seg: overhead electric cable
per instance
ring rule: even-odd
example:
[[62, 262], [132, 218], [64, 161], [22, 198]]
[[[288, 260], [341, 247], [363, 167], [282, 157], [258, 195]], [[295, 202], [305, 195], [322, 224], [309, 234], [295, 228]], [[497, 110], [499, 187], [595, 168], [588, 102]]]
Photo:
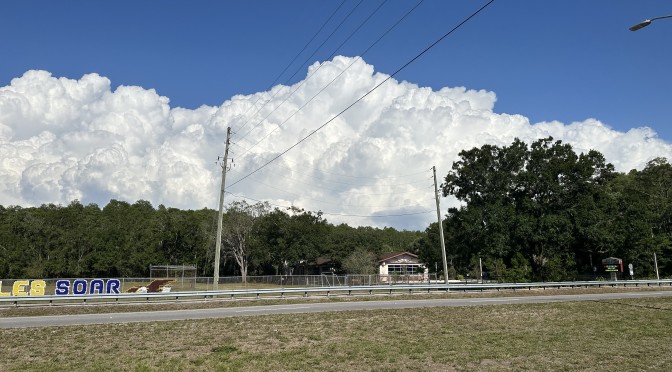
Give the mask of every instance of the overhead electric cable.
[[[332, 175], [346, 178], [366, 180], [388, 180], [402, 178], [408, 178], [408, 177], [426, 173], [426, 171], [421, 171], [410, 173], [391, 176], [378, 177], [355, 176], [347, 174], [333, 172], [329, 172], [322, 170], [318, 168], [313, 168], [314, 170], [323, 174]], [[297, 170], [281, 164], [280, 166], [288, 170], [293, 171], [297, 171]], [[285, 159], [285, 161], [298, 165], [301, 165], [296, 162]], [[316, 178], [316, 176], [308, 174], [304, 172], [298, 172], [305, 174], [310, 177]], [[426, 177], [426, 179], [432, 179], [431, 175], [430, 177]]]
[[[416, 195], [421, 194], [423, 189], [419, 189], [412, 192], [407, 191], [401, 192], [372, 193], [354, 193], [348, 192], [348, 196], [359, 197], [379, 195]], [[262, 182], [253, 178], [249, 178], [258, 184], [276, 190], [292, 195], [299, 196], [303, 196], [300, 194], [289, 192], [284, 189]], [[325, 202], [321, 199], [308, 198], [304, 196], [303, 197], [309, 200], [313, 200], [323, 202], [329, 204], [344, 205], [348, 204], [336, 203], [331, 203]], [[392, 207], [389, 205], [385, 206], [381, 206], [377, 205], [376, 206], [368, 205], [367, 206], [361, 205], [357, 206], [376, 208], [385, 207]], [[327, 188], [322, 188], [321, 191], [329, 191], [340, 194], [344, 191], [325, 189]], [[429, 188], [430, 187], [426, 187], [425, 190]], [[431, 199], [433, 200], [433, 196]], [[399, 206], [398, 204], [395, 206]]]
[[484, 5], [438, 39], [431, 44], [385, 79], [359, 98], [345, 108], [333, 117], [301, 139], [296, 143], [287, 149], [259, 167], [229, 186], [233, 186], [264, 168], [306, 140], [354, 106], [356, 104], [368, 96], [378, 88], [426, 53], [440, 42], [465, 24], [494, 2], [496, 0], [490, 0]]
[[[348, 214], [332, 213], [320, 211], [316, 212], [324, 215], [338, 216], [347, 217], [373, 218], [392, 217], [397, 217], [414, 215], [425, 214], [435, 212], [432, 210], [423, 211], [404, 213], [397, 214], [377, 215], [366, 215]], [[240, 198], [268, 204], [268, 205], [280, 208], [284, 208], [289, 209], [295, 206], [285, 206], [271, 203], [257, 199], [236, 194], [227, 191], [227, 194]]]
[[[310, 44], [331, 20], [341, 7], [345, 4], [346, 0], [343, 0], [340, 4], [332, 13], [329, 17], [322, 25], [320, 28], [313, 36], [304, 46], [299, 53], [298, 52], [295, 56], [283, 70], [274, 80], [267, 89], [268, 90], [272, 88], [286, 71], [306, 49]], [[297, 73], [294, 74], [293, 76]]]
[[[336, 32], [354, 12], [362, 3], [365, 0], [360, 0], [357, 4], [339, 24], [325, 40], [315, 50], [310, 56], [305, 59], [301, 66], [305, 65], [308, 61], [310, 61], [317, 52]], [[298, 68], [294, 73], [288, 80], [288, 81], [295, 77], [299, 70]]]
[[[288, 78], [286, 80], [285, 84], [288, 84], [301, 69], [322, 47], [340, 28], [345, 22], [363, 2], [363, 0], [360, 0], [356, 5], [345, 17], [327, 37], [313, 52], [302, 64], [298, 66], [294, 73]], [[262, 108], [276, 96], [280, 92], [277, 90], [263, 105], [256, 110], [239, 130], [247, 125], [251, 119], [257, 115]], [[278, 81], [276, 80], [267, 90], [269, 90]], [[244, 135], [246, 136], [251, 131], [249, 131]], [[258, 123], [252, 130], [258, 126]]]
[[[333, 18], [345, 3], [348, 0], [343, 0], [327, 19], [318, 30], [314, 34], [312, 37], [294, 57], [273, 81], [266, 90], [270, 90], [278, 81], [287, 70], [306, 49], [322, 31], [326, 26]], [[258, 97], [253, 104], [243, 115], [246, 115], [252, 107], [256, 106], [256, 104], [262, 97]], [[249, 118], [238, 130], [240, 130], [246, 126], [250, 120]], [[250, 117], [254, 117], [258, 111], [257, 111]], [[301, 65], [299, 68], [303, 67]]]
[[[242, 136], [239, 140], [242, 140], [248, 136], [252, 131], [258, 127], [286, 102], [308, 81], [325, 65], [321, 64], [295, 87], [295, 89], [288, 94], [283, 100], [251, 129]], [[384, 0], [378, 7], [374, 9], [364, 21], [354, 30], [350, 34], [327, 58], [327, 60], [333, 58], [343, 45], [353, 37], [380, 9], [388, 0]], [[266, 138], [276, 130], [274, 129], [251, 147], [248, 151]], [[296, 112], [277, 126], [283, 126]], [[279, 89], [262, 107], [266, 105], [279, 91]], [[313, 96], [307, 103], [313, 100], [315, 96]], [[306, 105], [304, 104], [298, 111], [299, 111]], [[259, 112], [259, 109], [253, 116]], [[318, 94], [325, 89], [323, 88]], [[297, 70], [294, 75], [299, 72]], [[348, 66], [347, 70], [351, 66]], [[331, 84], [330, 82], [327, 86]]]
[[[386, 181], [386, 182], [381, 184], [373, 183], [357, 183], [337, 181], [330, 181], [330, 183], [340, 185], [354, 186], [359, 187], [374, 187], [388, 186], [392, 187], [416, 185], [425, 183], [428, 180], [432, 178], [430, 177], [417, 178], [416, 180], [404, 180], [404, 183], [398, 182], [391, 182], [390, 178], [374, 178], [368, 177], [370, 178], [360, 178], [365, 180], [369, 180]], [[310, 178], [321, 180], [319, 177], [309, 174], [301, 172], [298, 170], [287, 167], [283, 165], [281, 166], [291, 172], [296, 172]], [[298, 180], [294, 177], [290, 177], [283, 173], [276, 173], [278, 177], [286, 178], [293, 180]]]
[[325, 215], [337, 216], [348, 217], [371, 218], [397, 217], [416, 215], [431, 213], [434, 212], [431, 210], [422, 211], [405, 213], [396, 214], [376, 215], [367, 215], [345, 214], [331, 213], [321, 212]]
[[[283, 70], [274, 80], [269, 86], [266, 90], [270, 90], [277, 82], [284, 73], [293, 63], [305, 50], [309, 44], [313, 41], [330, 21], [347, 0], [343, 0], [339, 5], [332, 13], [329, 17], [322, 25], [318, 31], [314, 33], [314, 35], [294, 57], [290, 62]], [[259, 95], [242, 115], [243, 116], [247, 115], [250, 110], [255, 107], [261, 98]], [[267, 101], [246, 121], [244, 123], [238, 130], [244, 128], [249, 122], [265, 105], [269, 101]], [[268, 100], [270, 101], [278, 92], [277, 92]], [[297, 70], [303, 66], [300, 65]]]
[[[367, 53], [390, 32], [419, 6], [424, 0], [421, 0], [409, 10], [396, 22], [383, 33], [383, 34], [358, 56], [344, 69], [328, 83], [315, 94], [281, 123], [249, 148], [241, 155], [241, 157], [255, 147], [287, 122], [316, 98], [320, 94], [348, 70]], [[325, 64], [321, 64], [318, 68], [305, 79], [289, 96], [293, 95], [300, 87], [302, 85], [320, 69]], [[258, 127], [270, 114], [257, 124]], [[287, 101], [287, 97], [278, 107]], [[370, 18], [375, 12], [375, 11], [368, 17]], [[332, 56], [335, 54], [335, 51]]]

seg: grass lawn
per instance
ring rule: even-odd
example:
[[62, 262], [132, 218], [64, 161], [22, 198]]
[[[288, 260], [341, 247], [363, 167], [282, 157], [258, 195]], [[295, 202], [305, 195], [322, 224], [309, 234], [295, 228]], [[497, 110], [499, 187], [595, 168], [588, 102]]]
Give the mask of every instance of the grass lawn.
[[186, 321], [0, 330], [0, 371], [172, 371], [195, 370], [218, 371], [323, 370], [388, 371], [407, 370], [449, 371], [454, 370], [567, 370], [672, 370], [672, 298], [641, 299], [520, 305], [497, 305], [455, 308], [433, 308], [246, 317]]
[[51, 306], [46, 302], [39, 305], [24, 305], [17, 307], [13, 305], [0, 306], [0, 317], [88, 314], [114, 313], [144, 311], [196, 309], [223, 307], [236, 307], [245, 306], [294, 304], [310, 302], [370, 301], [445, 298], [479, 298], [523, 296], [539, 296], [560, 294], [565, 295], [600, 293], [613, 293], [655, 291], [672, 291], [672, 286], [662, 287], [623, 287], [577, 288], [504, 290], [500, 291], [468, 292], [456, 290], [448, 292], [416, 292], [411, 295], [397, 292], [392, 295], [384, 294], [367, 295], [363, 293], [350, 296], [342, 295], [335, 295], [329, 296], [313, 294], [309, 297], [304, 297], [300, 294], [280, 298], [276, 295], [262, 295], [258, 300], [256, 296], [244, 297], [237, 297], [233, 299], [223, 298], [203, 300], [181, 301], [154, 299], [147, 301], [140, 299], [133, 301], [125, 301], [115, 304], [91, 300], [84, 304], [80, 301], [74, 301], [70, 304], [61, 302]]
[[662, 287], [613, 287], [591, 288], [571, 288], [528, 290], [529, 289], [475, 292], [452, 291], [448, 292], [416, 292], [410, 295], [404, 293], [368, 295], [362, 294], [350, 296], [340, 295], [335, 296], [313, 295], [306, 298], [299, 294], [280, 298], [276, 295], [262, 295], [259, 300], [254, 296], [231, 299], [226, 298], [175, 302], [170, 300], [154, 299], [147, 301], [121, 302], [117, 304], [102, 303], [94, 300], [88, 301], [85, 305], [80, 301], [69, 303], [61, 303], [51, 306], [45, 303], [38, 306], [26, 305], [17, 307], [10, 305], [0, 306], [0, 317], [60, 315], [125, 312], [169, 310], [250, 306], [259, 305], [291, 304], [317, 302], [363, 301], [376, 300], [396, 300], [446, 298], [477, 298], [535, 296], [560, 294], [565, 295], [603, 293], [613, 293], [655, 291], [672, 291], [672, 286]]

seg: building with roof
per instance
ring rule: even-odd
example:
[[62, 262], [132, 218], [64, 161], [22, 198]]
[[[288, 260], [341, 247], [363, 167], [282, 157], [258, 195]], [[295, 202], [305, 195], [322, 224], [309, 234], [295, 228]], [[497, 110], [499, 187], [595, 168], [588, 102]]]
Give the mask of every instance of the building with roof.
[[418, 256], [409, 252], [390, 252], [385, 254], [378, 260], [379, 274], [382, 278], [392, 278], [396, 276], [403, 276], [414, 281], [424, 281], [428, 280], [428, 270], [425, 264], [420, 261]]

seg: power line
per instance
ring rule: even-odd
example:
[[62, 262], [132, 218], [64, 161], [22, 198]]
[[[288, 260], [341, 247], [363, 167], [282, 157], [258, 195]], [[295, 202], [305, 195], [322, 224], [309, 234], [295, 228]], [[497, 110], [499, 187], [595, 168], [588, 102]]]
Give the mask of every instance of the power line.
[[[311, 102], [341, 76], [351, 67], [372, 49], [376, 45], [390, 32], [395, 28], [417, 8], [425, 0], [420, 0], [399, 19], [382, 34], [358, 56], [344, 69], [335, 77], [288, 117], [285, 120], [245, 151], [242, 156], [250, 151], [274, 132], [281, 127]], [[321, 64], [318, 68], [305, 79], [299, 85], [295, 90], [290, 93], [289, 97], [284, 100], [276, 109], [286, 102], [305, 82], [313, 76], [325, 65]], [[364, 23], [375, 14], [384, 3], [383, 3], [366, 19]], [[255, 126], [255, 128], [270, 116], [270, 113]], [[332, 57], [343, 44], [341, 44], [334, 52], [331, 56]], [[241, 139], [246, 137], [249, 132], [248, 131]], [[243, 147], [237, 144], [236, 144], [236, 146]]]
[[[396, 188], [404, 186], [411, 186], [424, 185], [427, 179], [415, 182], [384, 184], [357, 184], [329, 181], [330, 184], [354, 187], [378, 187], [376, 188], [385, 187]], [[283, 175], [279, 175], [280, 177], [285, 178], [304, 185], [315, 186], [313, 184], [296, 179], [297, 178], [287, 177]], [[338, 192], [339, 191], [331, 189], [330, 191]], [[330, 190], [323, 187], [321, 189]], [[256, 182], [260, 183], [259, 181]]]
[[[339, 216], [346, 217], [374, 218], [393, 217], [397, 217], [415, 215], [425, 214], [433, 212], [433, 210], [426, 210], [422, 211], [396, 214], [376, 215], [368, 215], [346, 214], [332, 213], [320, 211], [317, 212], [323, 215]], [[289, 209], [295, 206], [285, 206], [271, 203], [257, 199], [236, 194], [230, 192], [226, 192], [233, 196], [238, 198], [250, 200], [263, 203], [267, 203], [268, 205], [280, 208], [284, 208]]]
[[[346, 206], [364, 207], [371, 208], [394, 207], [404, 207], [404, 205], [382, 205], [384, 206], [376, 205], [358, 205], [339, 203], [334, 203], [326, 202], [322, 199], [309, 198], [297, 193], [292, 193], [278, 187], [274, 186], [268, 184], [255, 179], [249, 179], [265, 187], [284, 192], [291, 195], [302, 197], [307, 200], [319, 201], [319, 202], [328, 204]], [[423, 189], [418, 189], [411, 192], [407, 191], [403, 192], [369, 193], [348, 193], [348, 197], [360, 197], [384, 195], [415, 195], [413, 196], [421, 195]], [[325, 188], [320, 189], [324, 191], [329, 191], [335, 193], [340, 193], [343, 191], [325, 189]], [[426, 189], [430, 187], [426, 187]]]
[[[359, 183], [336, 181], [330, 181], [330, 183], [344, 185], [361, 187], [378, 186], [376, 187], [385, 186], [395, 187], [400, 186], [415, 185], [423, 183], [432, 177], [424, 177], [408, 182], [408, 177], [424, 173], [425, 172], [417, 172], [412, 174], [387, 177], [364, 177], [350, 176], [338, 174], [331, 174], [334, 175], [345, 177], [353, 180], [374, 181], [383, 181], [387, 182], [383, 184], [373, 183]], [[291, 172], [294, 172], [316, 180], [322, 180], [321, 178], [315, 175], [303, 172], [299, 169], [294, 169], [281, 164], [279, 166]], [[280, 177], [292, 179], [296, 180], [296, 178], [286, 176], [284, 173], [279, 173]], [[398, 179], [404, 179], [404, 183], [396, 182], [391, 182]], [[326, 174], [330, 174], [326, 172], [322, 172]]]
[[[331, 20], [341, 7], [345, 4], [346, 0], [343, 0], [340, 4], [332, 13], [329, 17], [322, 25], [320, 28], [313, 36], [304, 46], [299, 53], [298, 52], [295, 56], [283, 70], [274, 80], [271, 84], [267, 89], [271, 89], [277, 82], [280, 78], [287, 70], [306, 49], [308, 46], [317, 36]], [[295, 74], [291, 76], [293, 76], [297, 73], [293, 73]]]
[[[294, 90], [290, 92], [288, 96], [277, 106], [256, 124], [253, 128], [239, 139], [242, 140], [261, 124], [286, 102], [309, 80], [325, 65], [320, 63], [320, 66], [298, 84]], [[374, 9], [364, 21], [337, 47], [334, 50], [327, 59], [331, 59], [345, 43], [351, 39], [380, 9], [388, 0], [384, 0], [378, 7]], [[299, 111], [309, 103], [327, 87], [333, 83], [333, 81], [328, 84], [289, 117], [278, 126], [278, 128], [285, 124], [290, 119]], [[247, 152], [256, 146], [276, 130], [277, 128], [270, 132], [245, 152]], [[267, 103], [276, 95], [274, 94], [266, 103]], [[297, 70], [292, 77], [299, 71]], [[256, 115], [257, 111], [253, 116]], [[280, 91], [278, 90], [276, 94]]]
[[[281, 77], [287, 70], [306, 49], [322, 31], [326, 26], [333, 18], [345, 3], [348, 0], [343, 0], [327, 19], [313, 36], [293, 58], [282, 71], [273, 81], [266, 90], [270, 90], [278, 81]], [[256, 104], [261, 98], [260, 96], [247, 111], [242, 115], [246, 115], [252, 107], [256, 106]], [[249, 119], [237, 130], [240, 130], [248, 124], [250, 120]], [[259, 110], [265, 106], [265, 104], [250, 117], [254, 117]]]
[[296, 143], [261, 166], [235, 182], [231, 186], [236, 184], [254, 174], [282, 156], [306, 140], [354, 106], [356, 104], [368, 96], [378, 88], [418, 59], [439, 43], [473, 18], [495, 1], [496, 0], [491, 0], [484, 5], [465, 19], [452, 29], [431, 44], [385, 79], [340, 112], [313, 131], [301, 139]]
[[[305, 65], [317, 52], [336, 32], [355, 11], [358, 7], [362, 4], [363, 0], [360, 0], [357, 4], [347, 15], [332, 32], [315, 50], [310, 56], [305, 59], [301, 66]], [[297, 74], [300, 69], [299, 67], [294, 73], [287, 81], [290, 81]]]
[[373, 218], [396, 217], [398, 217], [416, 215], [431, 213], [434, 212], [431, 210], [427, 210], [425, 211], [413, 212], [396, 214], [378, 215], [365, 215], [345, 214], [341, 214], [327, 213], [323, 212], [323, 214], [328, 215], [337, 216], [350, 217]]
[[[428, 181], [432, 177], [424, 177], [410, 182], [396, 183], [390, 183], [390, 179], [397, 179], [403, 176], [398, 176], [396, 177], [382, 177], [378, 178], [370, 177], [353, 177], [356, 179], [360, 179], [370, 181], [386, 181], [389, 183], [354, 183], [350, 182], [328, 181], [327, 183], [331, 184], [355, 187], [371, 187], [380, 188], [384, 187], [397, 188], [404, 186], [410, 186], [421, 185]], [[274, 173], [278, 177], [290, 180], [294, 182], [310, 186], [314, 186], [314, 184], [306, 182], [295, 177], [290, 177], [283, 173]], [[291, 172], [297, 173], [310, 178], [314, 179], [318, 181], [323, 181], [320, 177], [281, 165], [280, 166]], [[340, 192], [341, 191], [320, 187], [324, 190], [328, 190], [336, 192]], [[258, 183], [262, 184], [264, 183], [253, 178], [251, 179]], [[375, 195], [388, 194], [386, 193], [376, 194], [372, 193], [368, 195]], [[420, 173], [413, 173], [413, 175], [422, 174]], [[228, 187], [232, 187], [235, 185], [231, 185]]]
[[[345, 22], [363, 2], [363, 0], [360, 0], [357, 4], [346, 16], [328, 36], [313, 52], [302, 64], [298, 66], [294, 73], [287, 79], [285, 84], [288, 84], [301, 69], [306, 63], [308, 61], [316, 54], [318, 50], [320, 50], [325, 43], [338, 31]], [[241, 127], [241, 129], [247, 125], [251, 119], [256, 116], [259, 111], [264, 107], [278, 94], [279, 90], [278, 90], [256, 111], [252, 115], [248, 121]], [[242, 138], [246, 137], [249, 133], [261, 124], [265, 118], [264, 119], [244, 135]], [[277, 109], [280, 105], [274, 109], [271, 113]], [[321, 31], [324, 26], [320, 29]], [[341, 6], [344, 4], [342, 2]], [[275, 84], [276, 80], [273, 84]], [[339, 8], [340, 10], [340, 5]], [[332, 16], [333, 18], [333, 13]]]
[[[404, 178], [404, 179], [413, 176], [426, 173], [426, 170], [405, 174], [383, 177], [375, 177], [355, 176], [348, 174], [339, 173], [333, 172], [329, 172], [316, 168], [312, 168], [316, 171], [328, 175], [332, 175], [346, 178], [366, 180], [386, 180]], [[297, 171], [284, 165], [279, 165], [287, 170]], [[298, 163], [285, 159], [285, 161], [298, 165]], [[314, 176], [304, 173], [303, 173], [310, 177], [316, 178]], [[430, 179], [431, 177], [426, 178]]]

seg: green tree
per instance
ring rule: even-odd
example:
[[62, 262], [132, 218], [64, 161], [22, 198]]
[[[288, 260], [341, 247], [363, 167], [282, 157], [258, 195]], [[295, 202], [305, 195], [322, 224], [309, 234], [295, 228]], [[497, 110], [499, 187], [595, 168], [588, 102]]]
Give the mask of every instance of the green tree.
[[449, 210], [448, 223], [457, 226], [450, 239], [460, 257], [459, 264], [468, 267], [470, 257], [475, 255], [488, 257], [491, 266], [496, 266], [501, 275], [504, 266], [510, 267], [522, 263], [521, 257], [531, 266], [533, 278], [544, 280], [560, 277], [573, 277], [577, 271], [577, 255], [581, 252], [590, 252], [588, 259], [592, 259], [592, 253], [605, 249], [598, 245], [603, 235], [610, 234], [613, 224], [600, 220], [591, 222], [593, 228], [585, 228], [585, 220], [596, 217], [605, 218], [614, 205], [606, 193], [608, 183], [614, 177], [613, 166], [605, 162], [602, 155], [594, 151], [577, 155], [570, 146], [549, 137], [535, 141], [530, 147], [517, 139], [509, 146], [502, 147], [487, 145], [460, 153], [460, 160], [454, 163], [442, 186], [444, 196], [453, 195], [466, 204], [458, 209]]
[[349, 274], [369, 275], [377, 273], [376, 262], [376, 255], [362, 248], [358, 248], [347, 256], [343, 263], [343, 269]]
[[251, 205], [243, 201], [237, 201], [229, 205], [223, 219], [222, 239], [225, 252], [232, 257], [239, 268], [243, 283], [247, 281], [247, 275], [254, 249], [257, 248], [252, 234], [255, 228], [255, 224], [259, 221], [260, 217], [268, 213], [269, 207], [267, 203], [259, 203]]
[[516, 252], [511, 260], [511, 267], [507, 270], [506, 275], [507, 281], [514, 282], [530, 282], [532, 275], [532, 271], [531, 266], [529, 262], [520, 252]]
[[668, 274], [672, 272], [670, 256], [672, 255], [672, 226], [670, 220], [672, 213], [672, 166], [664, 158], [656, 158], [649, 162], [642, 171], [633, 170], [629, 174], [618, 177], [612, 185], [613, 192], [619, 196], [619, 202], [617, 210], [617, 226], [620, 244], [616, 250], [615, 255], [634, 265], [639, 276], [655, 276], [655, 272], [653, 256], [654, 252], [658, 258], [658, 263], [661, 273]]

